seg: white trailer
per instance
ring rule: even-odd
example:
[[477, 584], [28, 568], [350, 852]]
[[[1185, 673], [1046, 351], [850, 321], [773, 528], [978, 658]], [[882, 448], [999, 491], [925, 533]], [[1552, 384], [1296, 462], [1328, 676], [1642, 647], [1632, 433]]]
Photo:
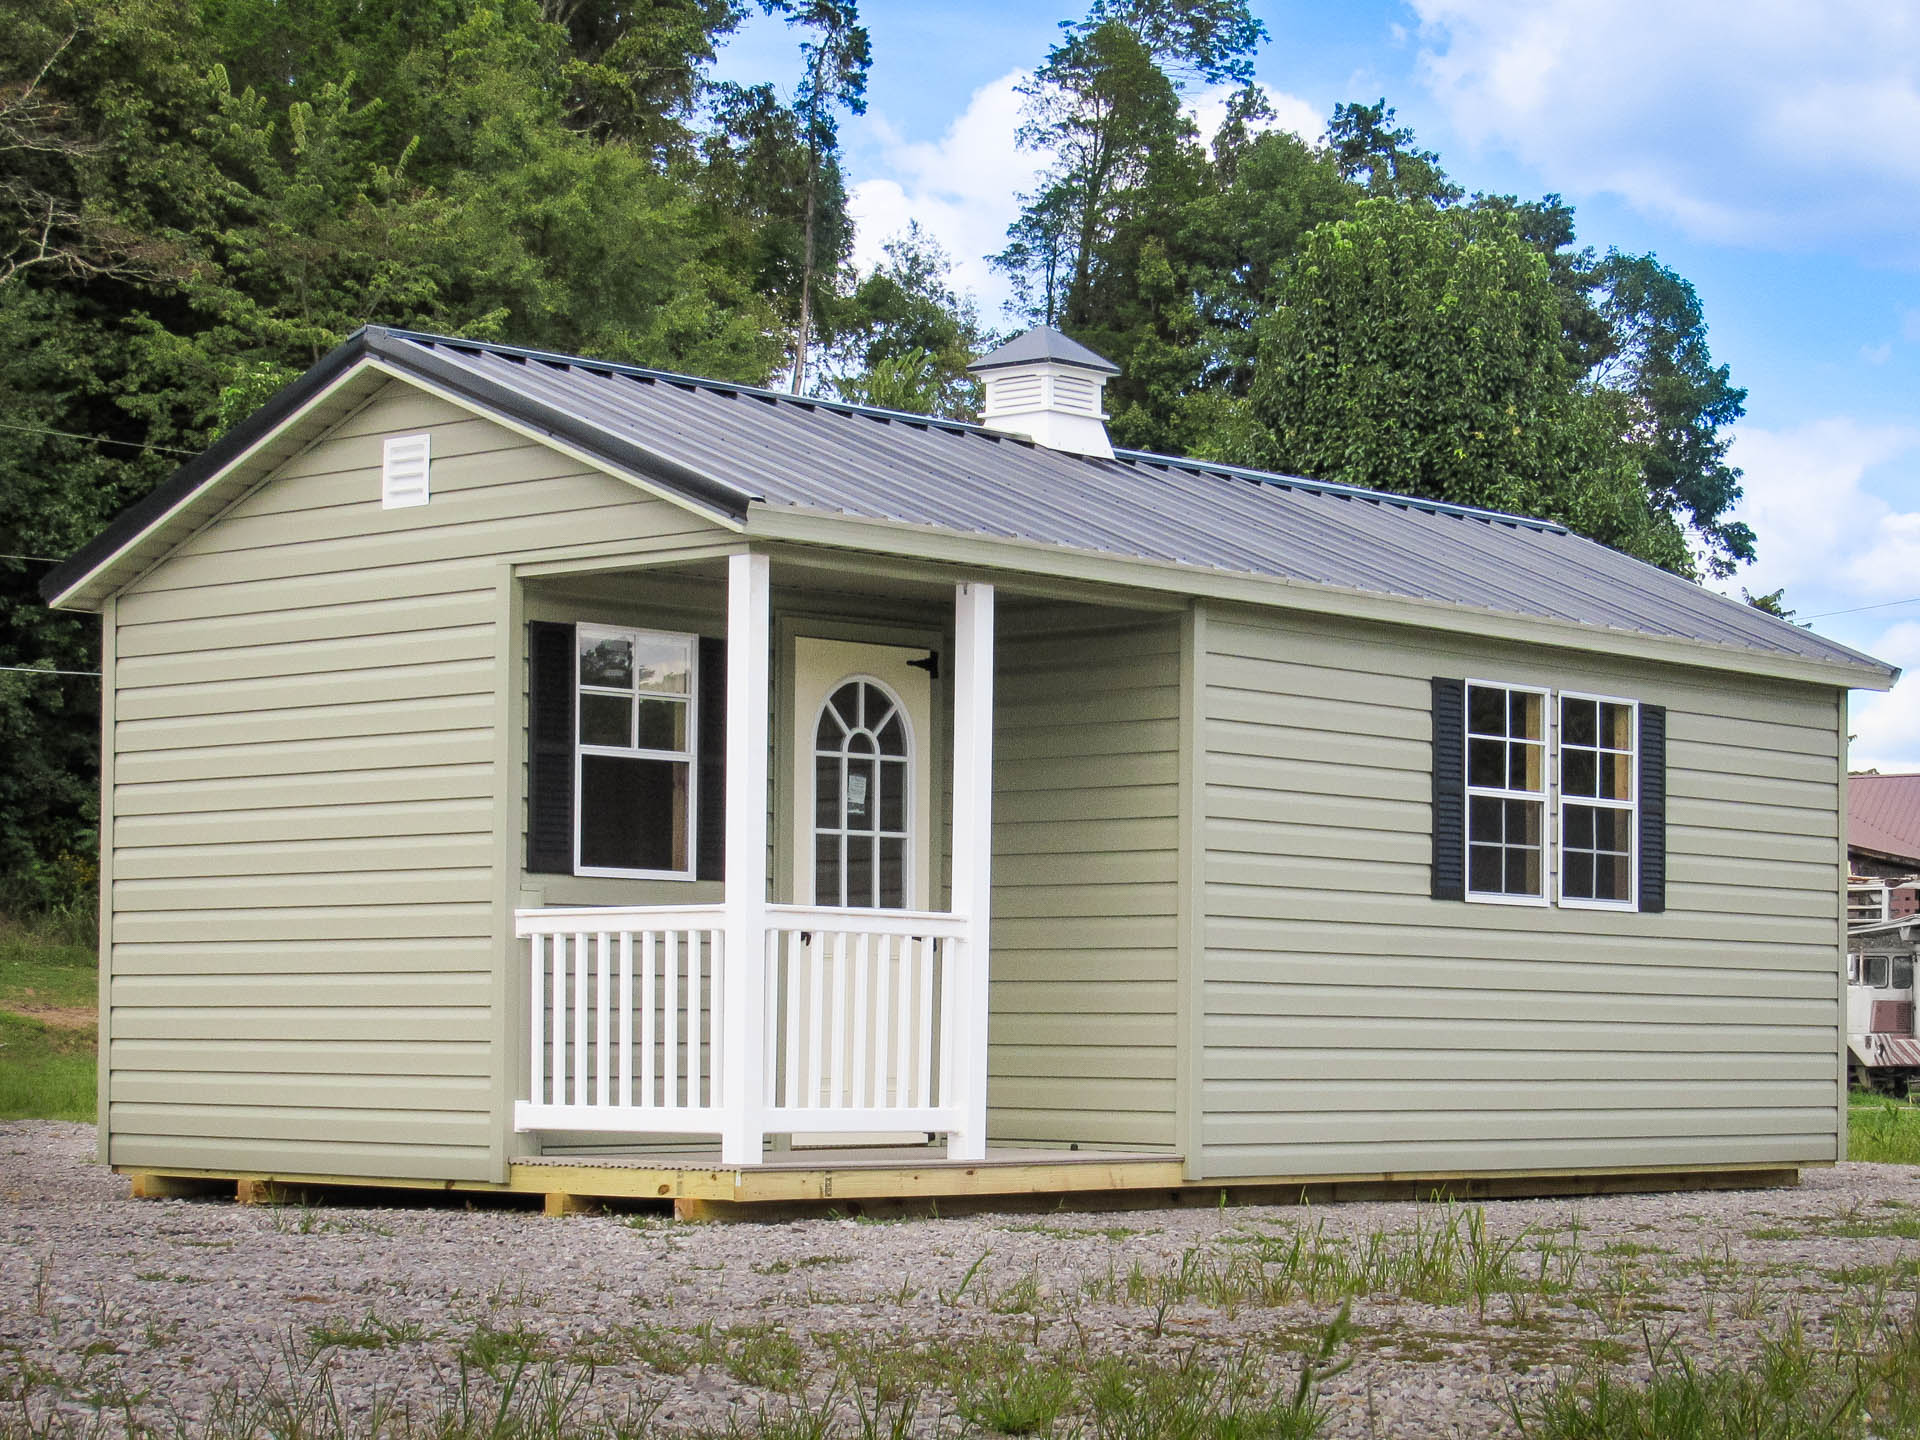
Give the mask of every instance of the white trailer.
[[1920, 941], [1920, 915], [1855, 925], [1850, 929], [1847, 962], [1847, 1008], [1850, 1080], [1854, 1085], [1895, 1094], [1920, 1091], [1920, 1040], [1915, 1029], [1915, 979], [1916, 946]]

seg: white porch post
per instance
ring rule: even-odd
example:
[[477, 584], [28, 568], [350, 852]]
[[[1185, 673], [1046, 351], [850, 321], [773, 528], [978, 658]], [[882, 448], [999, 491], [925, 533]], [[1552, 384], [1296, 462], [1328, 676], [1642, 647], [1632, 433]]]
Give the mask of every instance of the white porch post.
[[965, 1160], [984, 1159], [986, 1148], [989, 991], [989, 925], [991, 878], [995, 594], [992, 585], [976, 583], [956, 586], [954, 777], [952, 829], [952, 908], [966, 926], [958, 984], [948, 991], [958, 1003], [946, 1031], [954, 1047], [952, 1074], [957, 1094], [941, 1100], [960, 1109], [960, 1127], [948, 1135], [948, 1156]]
[[727, 649], [725, 893], [726, 933], [722, 1003], [724, 1127], [721, 1146], [724, 1165], [760, 1164], [764, 1135], [766, 1065], [766, 978], [765, 915], [767, 884], [769, 741], [770, 568], [766, 555], [746, 551], [730, 556]]

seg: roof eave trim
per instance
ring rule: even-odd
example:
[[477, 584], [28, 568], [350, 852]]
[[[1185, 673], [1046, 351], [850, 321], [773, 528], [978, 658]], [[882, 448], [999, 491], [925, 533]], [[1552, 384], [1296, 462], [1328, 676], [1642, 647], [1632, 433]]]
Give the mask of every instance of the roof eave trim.
[[41, 598], [52, 608], [66, 608], [123, 555], [244, 464], [285, 429], [316, 409], [368, 367], [370, 356], [366, 330], [355, 333], [198, 456], [184, 463], [148, 495], [119, 513], [102, 532], [41, 578]]
[[362, 374], [372, 370], [440, 394], [470, 410], [576, 454], [624, 478], [652, 480], [660, 492], [736, 529], [744, 518], [750, 494], [611, 434], [557, 408], [533, 401], [443, 361], [429, 361], [424, 347], [368, 326], [346, 340], [205, 451], [182, 465], [153, 491], [115, 517], [102, 532], [42, 578], [39, 593], [50, 608], [92, 608], [81, 603], [127, 553], [250, 462], [289, 426], [298, 423]]
[[620, 468], [651, 476], [708, 510], [736, 521], [744, 519], [749, 502], [758, 498], [747, 491], [619, 437], [559, 407], [535, 400], [436, 355], [426, 344], [381, 333], [374, 342], [374, 353], [401, 373], [400, 379], [418, 376], [473, 404], [537, 429], [595, 455]]
[[1662, 663], [1682, 664], [1851, 689], [1886, 690], [1899, 678], [1900, 670], [1863, 656], [1859, 662], [1828, 661], [1626, 629], [1607, 629], [1472, 606], [1000, 537], [973, 535], [937, 527], [786, 506], [752, 505], [744, 527], [748, 539], [822, 545], [1192, 595], [1196, 597], [1428, 628]]

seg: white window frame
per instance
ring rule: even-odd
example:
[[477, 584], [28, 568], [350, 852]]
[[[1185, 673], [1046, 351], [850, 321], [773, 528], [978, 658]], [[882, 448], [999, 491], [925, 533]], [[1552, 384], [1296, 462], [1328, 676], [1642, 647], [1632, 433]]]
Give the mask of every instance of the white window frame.
[[[1461, 762], [1465, 801], [1462, 810], [1463, 895], [1467, 903], [1550, 907], [1553, 889], [1550, 875], [1554, 861], [1554, 777], [1552, 771], [1554, 725], [1558, 714], [1550, 688], [1488, 679], [1467, 678], [1462, 693], [1462, 745]], [[1543, 733], [1539, 739], [1542, 787], [1537, 793], [1475, 786], [1471, 780], [1472, 729], [1471, 696], [1474, 687], [1540, 696]], [[1476, 891], [1472, 887], [1472, 802], [1476, 796], [1538, 803], [1541, 807], [1540, 892], [1536, 895]]]
[[[572, 724], [572, 745], [574, 757], [574, 797], [573, 872], [575, 876], [689, 881], [697, 879], [699, 799], [698, 726], [700, 644], [698, 635], [640, 627], [582, 623], [575, 625]], [[584, 805], [583, 757], [589, 755], [683, 763], [687, 766], [687, 867], [683, 870], [659, 870], [585, 866], [580, 860]], [[677, 751], [584, 744], [580, 739], [581, 684], [580, 659], [586, 640], [623, 637], [636, 642], [644, 638], [684, 641], [689, 651], [688, 687], [684, 696], [674, 692], [642, 690], [637, 684], [626, 693], [591, 687], [592, 693], [627, 694], [637, 703], [647, 698], [667, 698], [686, 703], [686, 749]]]
[[[920, 801], [915, 781], [919, 747], [911, 712], [903, 697], [888, 683], [871, 674], [857, 671], [844, 677], [829, 688], [813, 718], [809, 753], [813, 759], [832, 758], [831, 752], [821, 752], [818, 745], [819, 724], [836, 694], [847, 685], [860, 681], [880, 691], [892, 705], [902, 724], [906, 745], [904, 760], [906, 803], [903, 808], [906, 829], [903, 837], [884, 832], [890, 838], [903, 838], [903, 899], [902, 910], [919, 909], [917, 860], [918, 808]], [[817, 778], [808, 778], [811, 800], [808, 811], [807, 836], [810, 845], [817, 845], [819, 835]], [[841, 907], [834, 901], [822, 901], [816, 892], [812, 903], [833, 908], [866, 909], [875, 907], [855, 906]], [[877, 884], [879, 862], [877, 840], [883, 833], [876, 827], [875, 875]], [[817, 887], [817, 865], [810, 862], [808, 871], [816, 877], [808, 883]], [[844, 822], [846, 794], [842, 789], [842, 818]], [[847, 878], [843, 868], [840, 886], [844, 892]], [[841, 752], [843, 783], [845, 774], [845, 753]], [[836, 833], [849, 834], [842, 826]]]
[[[1640, 862], [1639, 815], [1642, 753], [1640, 703], [1633, 699], [1571, 690], [1557, 691], [1553, 704], [1553, 773], [1556, 889], [1558, 904], [1564, 908], [1622, 911], [1638, 911]], [[1630, 799], [1624, 802], [1603, 797], [1568, 796], [1563, 788], [1565, 743], [1561, 702], [1568, 700], [1627, 706], [1631, 713], [1631, 758]], [[1629, 896], [1625, 901], [1567, 895], [1566, 888], [1565, 808], [1568, 803], [1601, 809], [1625, 810], [1629, 816]]]
[[[1891, 989], [1891, 956], [1887, 954], [1867, 954], [1862, 957], [1861, 982], [1867, 989]], [[1876, 961], [1880, 962], [1879, 966], [1880, 980], [1873, 979]]]
[[1847, 956], [1847, 971], [1846, 980], [1848, 985], [1856, 985], [1860, 983], [1861, 969], [1861, 955], [1857, 952], [1850, 951]]

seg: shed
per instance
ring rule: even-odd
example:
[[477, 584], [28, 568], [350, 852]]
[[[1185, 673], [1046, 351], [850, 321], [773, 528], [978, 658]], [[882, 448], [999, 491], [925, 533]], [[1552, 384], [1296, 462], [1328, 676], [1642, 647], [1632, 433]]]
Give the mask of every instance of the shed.
[[365, 328], [47, 578], [48, 601], [103, 618], [100, 1158], [144, 1177], [342, 1180], [720, 1200], [1408, 1181], [1553, 1185], [1773, 1175], [1845, 1155], [1846, 691], [1891, 685], [1891, 667], [1541, 521], [1109, 446], [1100, 420], [1104, 360], [1044, 332], [984, 360], [987, 425], [928, 419], [502, 345]]

